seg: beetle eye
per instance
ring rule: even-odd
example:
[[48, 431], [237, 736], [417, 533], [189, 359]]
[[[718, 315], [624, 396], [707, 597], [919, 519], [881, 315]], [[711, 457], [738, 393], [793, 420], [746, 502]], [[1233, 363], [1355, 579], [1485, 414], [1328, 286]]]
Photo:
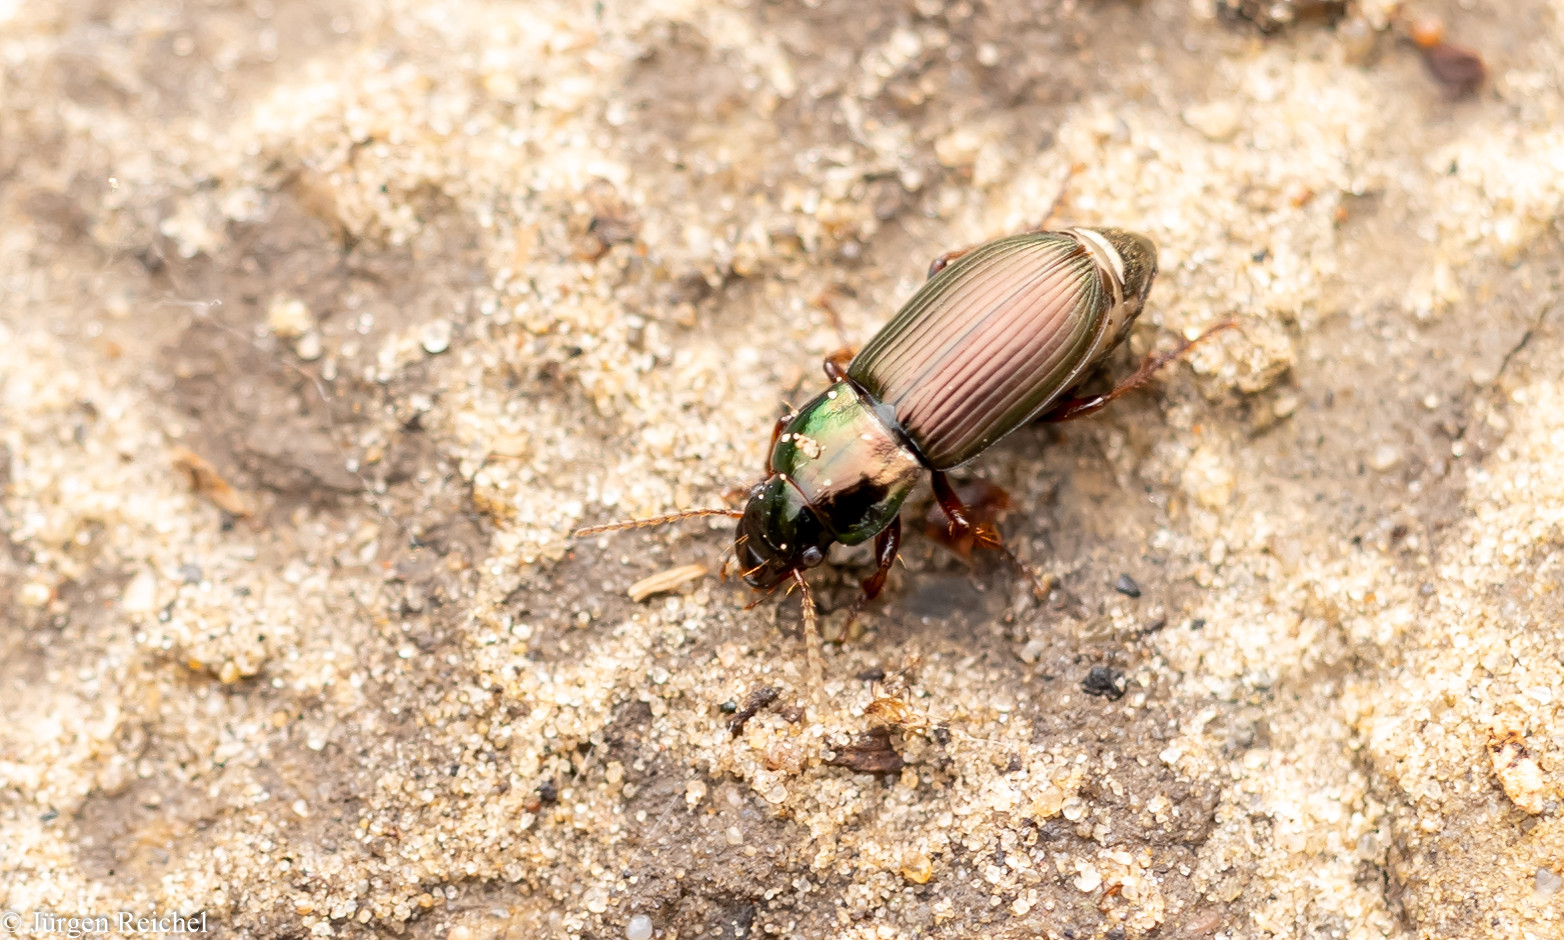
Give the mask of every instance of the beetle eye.
[[800, 554], [800, 560], [803, 567], [810, 568], [817, 566], [824, 560], [824, 553], [816, 546], [811, 545], [804, 548]]

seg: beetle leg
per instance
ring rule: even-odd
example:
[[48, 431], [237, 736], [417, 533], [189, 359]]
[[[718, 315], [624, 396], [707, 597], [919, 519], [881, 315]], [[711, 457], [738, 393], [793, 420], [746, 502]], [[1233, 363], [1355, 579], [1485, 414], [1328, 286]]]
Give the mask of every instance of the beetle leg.
[[876, 536], [874, 547], [877, 569], [872, 575], [862, 581], [861, 585], [865, 601], [872, 600], [879, 594], [883, 587], [889, 572], [898, 554], [901, 537], [901, 521], [898, 516], [890, 525]]
[[930, 264], [928, 269], [927, 278], [931, 279], [951, 263], [979, 246], [974, 245], [944, 253], [934, 259]]
[[1176, 350], [1164, 353], [1148, 355], [1134, 373], [1121, 381], [1109, 392], [1101, 395], [1067, 399], [1058, 403], [1036, 420], [1051, 423], [1073, 420], [1099, 411], [1115, 399], [1145, 384], [1159, 371], [1168, 364], [1183, 356], [1196, 345], [1215, 333], [1235, 326], [1234, 321], [1228, 320], [1208, 329], [1193, 340], [1184, 340]]
[[846, 370], [851, 361], [856, 354], [855, 350], [848, 346], [844, 346], [827, 356], [823, 363], [824, 371], [831, 382], [838, 382], [846, 377]]
[[[932, 483], [935, 496], [949, 523], [949, 534], [952, 541], [959, 543], [969, 538], [976, 538], [981, 531], [992, 527], [981, 523], [975, 524], [969, 519], [968, 512], [945, 473], [935, 470], [932, 475]], [[996, 532], [995, 541], [998, 541]]]
[[876, 571], [861, 582], [862, 592], [854, 602], [841, 628], [843, 638], [865, 605], [876, 598], [882, 589], [892, 566], [898, 556], [902, 530], [899, 516], [875, 537], [874, 550], [877, 566]]
[[838, 296], [853, 295], [851, 288], [846, 285], [838, 283], [831, 285], [814, 298], [812, 303], [827, 314], [837, 335], [845, 349], [852, 346], [841, 318], [840, 312], [836, 308], [835, 300]]
[[959, 544], [974, 544], [996, 549], [1033, 582], [1036, 596], [1044, 598], [1053, 587], [1053, 577], [1040, 576], [1033, 567], [1021, 559], [1004, 543], [996, 526], [987, 521], [972, 522], [968, 509], [963, 505], [945, 473], [936, 470], [932, 474], [933, 489], [939, 505], [949, 521], [949, 533], [952, 541]]
[[[969, 522], [980, 526], [985, 523], [994, 523], [1011, 505], [1008, 494], [994, 483], [978, 478], [955, 486], [955, 491]], [[971, 531], [965, 529], [962, 537], [955, 537], [943, 508], [936, 503], [926, 514], [923, 525], [926, 536], [944, 545], [964, 559], [969, 559], [976, 540]]]

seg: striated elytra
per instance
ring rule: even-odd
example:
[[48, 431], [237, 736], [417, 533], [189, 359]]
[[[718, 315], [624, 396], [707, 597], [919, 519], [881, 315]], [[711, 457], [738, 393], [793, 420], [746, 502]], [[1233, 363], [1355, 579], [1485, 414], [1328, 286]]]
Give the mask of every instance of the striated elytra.
[[[1097, 410], [1115, 395], [1069, 400], [1069, 394], [1122, 342], [1143, 306], [1156, 272], [1156, 249], [1147, 238], [1117, 229], [1073, 229], [1009, 236], [935, 261], [931, 278], [843, 369], [836, 357], [825, 364], [832, 386], [778, 425], [764, 481], [755, 487], [737, 528], [735, 550], [746, 584], [764, 590], [821, 563], [833, 541], [851, 545], [875, 538], [877, 571], [862, 583], [866, 600], [880, 592], [900, 541], [899, 508], [924, 473], [932, 474], [936, 497], [951, 522], [952, 533], [975, 532], [988, 544], [999, 545], [997, 534], [969, 517], [943, 472], [964, 465], [1023, 424], [1039, 419], [1064, 420]], [[1114, 394], [1143, 380], [1144, 369]]]

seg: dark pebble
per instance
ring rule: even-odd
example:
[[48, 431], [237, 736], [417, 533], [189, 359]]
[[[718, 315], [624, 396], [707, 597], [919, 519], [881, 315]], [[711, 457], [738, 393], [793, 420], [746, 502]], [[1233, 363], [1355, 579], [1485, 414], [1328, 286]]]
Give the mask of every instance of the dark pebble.
[[1138, 584], [1127, 574], [1121, 574], [1114, 588], [1120, 593], [1133, 598], [1139, 598], [1142, 593]]
[[1087, 694], [1117, 700], [1123, 696], [1125, 689], [1124, 677], [1122, 672], [1106, 666], [1093, 666], [1081, 683], [1082, 690]]

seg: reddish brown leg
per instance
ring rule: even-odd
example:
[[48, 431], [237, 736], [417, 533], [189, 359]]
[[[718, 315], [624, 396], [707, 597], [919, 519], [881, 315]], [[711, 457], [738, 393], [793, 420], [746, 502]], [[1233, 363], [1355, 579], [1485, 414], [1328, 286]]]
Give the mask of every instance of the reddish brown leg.
[[999, 551], [1024, 574], [1034, 582], [1034, 594], [1043, 598], [1051, 588], [1051, 579], [1041, 578], [1032, 567], [1018, 557], [1003, 543], [997, 528], [991, 523], [984, 521], [973, 521], [972, 515], [962, 503], [946, 475], [936, 470], [932, 475], [933, 488], [937, 501], [950, 523], [950, 537], [952, 541], [990, 547]]
[[1235, 326], [1234, 321], [1229, 320], [1210, 328], [1193, 340], [1184, 340], [1177, 349], [1166, 353], [1148, 355], [1134, 373], [1118, 383], [1112, 390], [1105, 394], [1080, 398], [1067, 399], [1058, 403], [1049, 411], [1036, 420], [1044, 422], [1059, 422], [1073, 420], [1099, 411], [1112, 401], [1148, 382], [1155, 374], [1168, 364], [1184, 355], [1196, 345], [1215, 333]]
[[865, 601], [872, 600], [879, 594], [883, 587], [889, 572], [898, 554], [902, 530], [899, 516], [885, 529], [876, 536], [874, 548], [877, 569], [871, 576], [863, 580], [861, 584]]
[[829, 380], [833, 382], [838, 382], [845, 378], [847, 367], [856, 353], [854, 349], [845, 346], [830, 354], [823, 362], [824, 370]]
[[844, 348], [850, 347], [851, 343], [848, 337], [839, 312], [835, 305], [835, 298], [844, 294], [853, 294], [848, 286], [840, 284], [833, 284], [816, 297], [812, 303], [827, 314]]
[[883, 588], [890, 570], [898, 555], [902, 530], [899, 516], [885, 529], [876, 536], [874, 547], [877, 567], [875, 572], [861, 582], [862, 592], [854, 602], [842, 627], [842, 637], [846, 636], [848, 628], [853, 624], [864, 605], [876, 598]]
[[[970, 521], [966, 508], [960, 500], [946, 474], [936, 470], [932, 475], [933, 490], [939, 505], [949, 521], [949, 534], [952, 541], [960, 543], [970, 539], [981, 541], [979, 534], [984, 527], [993, 532], [992, 526], [979, 526]], [[994, 542], [998, 542], [997, 530], [994, 534]]]
[[944, 253], [934, 259], [928, 269], [927, 278], [931, 279], [951, 263], [979, 246], [974, 245]]
[[[1002, 488], [985, 480], [973, 479], [953, 487], [969, 522], [977, 529], [985, 525], [992, 527], [1011, 505], [1008, 495]], [[928, 509], [924, 519], [924, 531], [926, 536], [950, 549], [964, 559], [969, 559], [976, 540], [971, 532], [967, 531], [959, 538], [953, 536], [948, 515], [937, 503]]]
[[766, 454], [766, 472], [768, 477], [774, 472], [771, 464], [771, 460], [779, 438], [786, 425], [795, 416], [790, 407], [788, 412], [779, 417], [772, 431], [769, 445]]

